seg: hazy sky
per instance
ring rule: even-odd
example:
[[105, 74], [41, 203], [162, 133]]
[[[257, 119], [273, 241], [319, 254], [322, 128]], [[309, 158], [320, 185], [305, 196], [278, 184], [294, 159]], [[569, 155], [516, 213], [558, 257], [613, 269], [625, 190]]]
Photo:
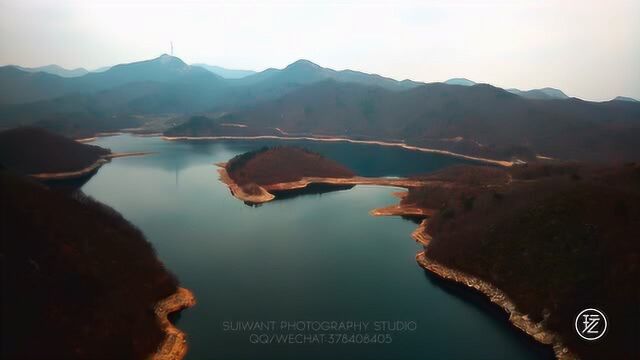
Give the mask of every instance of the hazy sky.
[[428, 82], [463, 77], [504, 87], [532, 88], [548, 86], [560, 88], [570, 95], [595, 100], [609, 99], [619, 94], [640, 99], [640, 0], [524, 1], [517, 0], [471, 1], [289, 1], [192, 1], [130, 0], [124, 1], [0, 0], [0, 64], [37, 66], [54, 63], [70, 68], [77, 67], [95, 68], [103, 66], [152, 58], [169, 51], [169, 41], [174, 40], [175, 55], [190, 63], [201, 62], [233, 68], [260, 70], [270, 67], [280, 68], [302, 57], [326, 67], [372, 72], [400, 79], [408, 78]]

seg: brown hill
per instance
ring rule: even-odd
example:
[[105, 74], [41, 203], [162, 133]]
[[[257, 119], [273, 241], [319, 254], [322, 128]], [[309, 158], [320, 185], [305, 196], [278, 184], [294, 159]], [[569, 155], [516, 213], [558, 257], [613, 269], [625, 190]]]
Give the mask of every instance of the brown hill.
[[316, 153], [301, 148], [291, 147], [266, 148], [261, 149], [236, 156], [227, 163], [226, 169], [230, 177], [239, 185], [251, 184], [266, 185], [284, 182], [298, 181], [304, 177], [328, 177], [341, 178], [354, 176], [353, 172], [341, 165]]
[[142, 359], [153, 353], [165, 336], [155, 318], [153, 306], [159, 301], [176, 291], [177, 281], [156, 258], [153, 248], [139, 231], [112, 209], [82, 195], [69, 196], [46, 188], [4, 171], [0, 171], [0, 220], [2, 255], [0, 259], [2, 271], [2, 331], [1, 354], [4, 359]]
[[82, 144], [59, 135], [51, 133], [39, 128], [29, 127], [21, 127], [0, 132], [0, 164], [13, 171], [24, 174], [66, 172], [77, 171], [92, 165], [103, 156], [109, 154], [110, 150], [92, 145]]

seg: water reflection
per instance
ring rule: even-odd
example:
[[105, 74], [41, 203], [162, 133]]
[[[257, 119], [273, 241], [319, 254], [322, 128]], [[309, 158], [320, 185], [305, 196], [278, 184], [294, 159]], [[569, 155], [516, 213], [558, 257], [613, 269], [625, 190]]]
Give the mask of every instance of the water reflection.
[[[357, 186], [349, 190], [324, 192], [316, 196], [295, 196], [252, 209], [231, 196], [227, 187], [219, 181], [215, 163], [226, 161], [237, 154], [263, 146], [269, 142], [167, 142], [160, 139], [119, 136], [101, 139], [96, 143], [119, 151], [156, 151], [152, 156], [117, 159], [106, 165], [81, 188], [84, 192], [113, 207], [144, 232], [167, 267], [177, 275], [183, 285], [193, 290], [199, 305], [182, 313], [176, 323], [189, 335], [189, 359], [472, 359], [548, 359], [529, 344], [500, 317], [426, 279], [424, 272], [414, 261], [419, 246], [409, 237], [416, 225], [397, 217], [373, 217], [368, 214], [371, 209], [397, 203], [392, 189], [374, 186]], [[384, 345], [303, 345], [251, 344], [247, 333], [224, 332], [221, 323], [230, 320], [354, 320], [358, 321], [409, 320], [419, 323], [416, 331], [393, 334], [393, 343]], [[459, 161], [427, 154], [406, 154], [398, 149], [359, 145], [309, 143], [310, 148], [349, 166], [362, 176], [400, 176], [439, 168]]]

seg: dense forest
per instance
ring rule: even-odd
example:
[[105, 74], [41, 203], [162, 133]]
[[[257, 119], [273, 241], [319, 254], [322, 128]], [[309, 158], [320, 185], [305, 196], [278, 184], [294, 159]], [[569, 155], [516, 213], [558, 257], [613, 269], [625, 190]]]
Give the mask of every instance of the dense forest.
[[153, 353], [164, 337], [153, 311], [153, 306], [160, 300], [175, 292], [177, 284], [176, 278], [163, 267], [150, 243], [146, 241], [142, 233], [114, 210], [79, 193], [72, 195], [54, 191], [4, 170], [0, 170], [0, 227], [2, 283], [2, 329], [1, 354], [3, 359], [143, 359]]
[[[451, 168], [426, 177], [452, 182], [448, 185], [411, 189], [404, 202], [440, 210], [428, 221], [427, 232], [434, 238], [428, 246], [428, 256], [434, 260], [492, 283], [509, 295], [520, 310], [536, 321], [544, 321], [546, 327], [560, 334], [565, 344], [583, 359], [621, 358], [630, 359], [640, 357], [637, 336], [640, 332], [640, 295], [636, 282], [640, 275], [640, 165], [634, 164], [608, 168], [571, 164], [516, 167], [510, 170], [494, 168], [464, 167]], [[586, 307], [595, 307], [604, 311], [611, 320], [610, 330], [601, 342], [584, 342], [573, 330], [573, 318]]]

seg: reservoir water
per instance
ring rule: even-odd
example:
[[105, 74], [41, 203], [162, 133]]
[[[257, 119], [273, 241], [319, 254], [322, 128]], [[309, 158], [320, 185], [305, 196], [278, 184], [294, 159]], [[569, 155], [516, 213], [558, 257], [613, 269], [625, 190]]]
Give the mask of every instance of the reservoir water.
[[[415, 263], [415, 254], [421, 248], [409, 237], [417, 224], [398, 217], [372, 217], [368, 213], [371, 209], [396, 203], [392, 188], [360, 186], [347, 190], [282, 199], [256, 207], [249, 207], [233, 197], [220, 181], [214, 163], [226, 161], [235, 155], [264, 146], [284, 143], [261, 141], [196, 142], [168, 142], [159, 138], [123, 135], [99, 138], [94, 144], [110, 148], [114, 151], [153, 151], [154, 155], [116, 159], [104, 166], [81, 188], [85, 193], [111, 206], [143, 231], [168, 269], [177, 275], [182, 285], [192, 290], [199, 304], [176, 317], [176, 324], [188, 334], [189, 351], [186, 359], [526, 359], [548, 359], [551, 353], [515, 330], [497, 310], [469, 291], [448, 286], [427, 274]], [[364, 176], [400, 176], [430, 172], [462, 161], [453, 158], [386, 147], [340, 143], [286, 142], [312, 149], [338, 161]], [[318, 324], [347, 324], [354, 321], [369, 328], [346, 332], [347, 337], [331, 338], [339, 344], [315, 343], [278, 344], [272, 335], [293, 334], [293, 342], [306, 341], [302, 336], [341, 333], [337, 331], [281, 329], [282, 322], [309, 321]], [[245, 331], [230, 329], [229, 324], [250, 324], [275, 321], [275, 330]], [[398, 321], [412, 329], [379, 329]], [[362, 344], [365, 336], [374, 336], [377, 343]]]

